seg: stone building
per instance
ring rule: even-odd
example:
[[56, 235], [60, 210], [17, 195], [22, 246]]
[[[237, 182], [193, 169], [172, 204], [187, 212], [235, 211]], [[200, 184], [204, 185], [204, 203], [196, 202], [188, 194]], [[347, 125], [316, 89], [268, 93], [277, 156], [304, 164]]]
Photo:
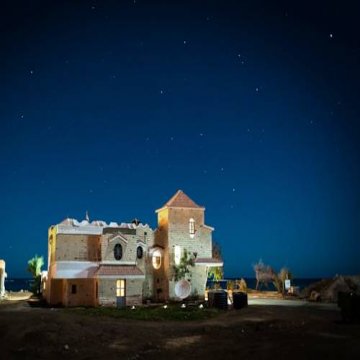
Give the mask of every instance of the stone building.
[[59, 224], [49, 228], [48, 245], [48, 272], [43, 293], [48, 302], [53, 305], [76, 306], [82, 305], [89, 306], [105, 305], [112, 306], [137, 305], [148, 299], [155, 301], [164, 301], [178, 298], [175, 289], [174, 268], [178, 265], [186, 250], [192, 258], [193, 263], [187, 276], [192, 295], [204, 296], [208, 269], [212, 266], [222, 266], [222, 262], [212, 258], [212, 228], [204, 224], [204, 208], [197, 205], [180, 190], [158, 211], [158, 227], [154, 232], [150, 227], [135, 220], [131, 223], [121, 223], [97, 221], [66, 219]]
[[0, 259], [0, 298], [5, 296], [5, 279], [7, 276], [5, 269], [5, 265], [6, 265], [5, 261]]

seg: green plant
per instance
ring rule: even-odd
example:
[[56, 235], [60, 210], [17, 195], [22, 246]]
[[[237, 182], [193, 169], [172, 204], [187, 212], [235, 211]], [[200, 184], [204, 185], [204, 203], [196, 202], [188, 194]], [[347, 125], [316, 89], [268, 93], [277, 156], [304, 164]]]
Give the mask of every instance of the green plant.
[[192, 268], [195, 264], [195, 258], [194, 256], [190, 256], [187, 250], [185, 248], [179, 264], [180, 265], [174, 265], [173, 268], [173, 276], [176, 282], [177, 281], [183, 279], [185, 279], [188, 275], [191, 276], [190, 266]]
[[34, 282], [32, 286], [31, 291], [35, 294], [36, 294], [40, 293], [41, 277], [41, 269], [44, 264], [44, 260], [42, 256], [35, 255], [35, 256], [28, 261], [27, 271], [31, 273], [34, 279]]
[[222, 279], [223, 279], [223, 268], [221, 267], [212, 267], [209, 269], [208, 276], [208, 280], [214, 281], [218, 281]]

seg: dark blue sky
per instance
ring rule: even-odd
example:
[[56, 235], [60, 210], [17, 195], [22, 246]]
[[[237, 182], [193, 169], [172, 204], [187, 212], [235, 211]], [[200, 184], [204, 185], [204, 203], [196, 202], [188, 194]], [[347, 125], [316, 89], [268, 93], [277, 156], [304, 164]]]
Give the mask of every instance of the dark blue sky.
[[214, 239], [222, 245], [226, 276], [253, 276], [252, 266], [259, 258], [276, 268], [287, 265], [297, 277], [360, 273], [360, 127], [359, 123], [360, 43], [360, 8], [356, 1], [241, 1], [133, 1], [3, 1], [0, 15], [0, 227], [0, 257], [6, 260], [9, 277], [26, 276], [26, 261], [35, 254], [47, 255], [47, 228], [68, 216], [83, 219], [87, 209], [91, 218], [109, 221], [129, 221], [136, 217], [156, 227], [155, 209], [161, 207], [178, 189], [182, 189], [196, 202], [206, 207], [206, 222], [215, 228]]

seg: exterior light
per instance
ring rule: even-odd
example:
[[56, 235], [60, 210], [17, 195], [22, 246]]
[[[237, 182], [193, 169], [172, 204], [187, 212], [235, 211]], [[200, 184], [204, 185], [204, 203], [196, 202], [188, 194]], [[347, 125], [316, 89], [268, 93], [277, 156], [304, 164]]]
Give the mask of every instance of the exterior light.
[[137, 308], [133, 305], [131, 308], [131, 310], [135, 310]]
[[203, 309], [204, 305], [203, 307], [203, 304], [200, 304], [199, 307], [201, 309]]
[[160, 269], [161, 265], [161, 252], [159, 250], [155, 250], [152, 256], [152, 264], [155, 270], [156, 269]]
[[165, 305], [163, 307], [164, 309], [168, 309], [166, 308], [169, 306]]
[[181, 308], [186, 308], [186, 305], [183, 303], [181, 306]]

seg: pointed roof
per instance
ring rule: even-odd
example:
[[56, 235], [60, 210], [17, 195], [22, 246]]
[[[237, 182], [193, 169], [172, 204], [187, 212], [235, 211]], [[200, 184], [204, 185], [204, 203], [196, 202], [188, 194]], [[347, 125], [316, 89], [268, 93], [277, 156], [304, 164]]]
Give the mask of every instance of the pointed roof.
[[185, 194], [182, 190], [178, 190], [174, 196], [160, 209], [157, 210], [157, 212], [164, 208], [184, 208], [199, 209], [204, 210], [205, 208], [201, 206], [198, 205]]

